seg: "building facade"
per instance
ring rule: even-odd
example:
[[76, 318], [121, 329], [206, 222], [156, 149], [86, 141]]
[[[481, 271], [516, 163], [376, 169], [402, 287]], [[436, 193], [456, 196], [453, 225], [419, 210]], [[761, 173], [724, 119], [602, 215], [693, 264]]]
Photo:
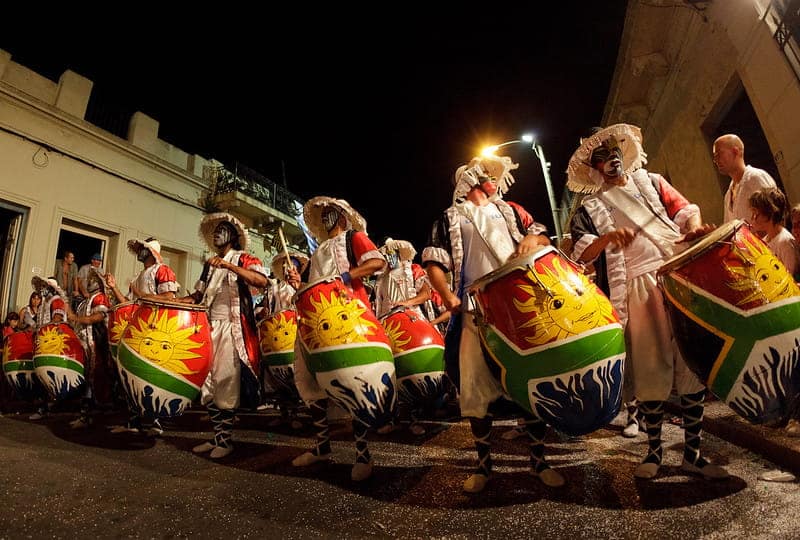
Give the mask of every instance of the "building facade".
[[14, 62], [8, 52], [0, 51], [0, 239], [4, 242], [0, 262], [0, 314], [27, 304], [32, 275], [49, 276], [65, 248], [75, 252], [78, 265], [87, 263], [92, 253], [99, 252], [104, 256], [104, 267], [115, 274], [123, 290], [142, 267], [125, 248], [128, 239], [156, 236], [162, 244], [164, 259], [175, 271], [184, 293], [193, 286], [209, 253], [197, 233], [199, 223], [206, 211], [223, 210], [237, 215], [250, 229], [254, 254], [265, 259], [271, 258], [273, 236], [282, 223], [289, 243], [299, 248], [305, 241], [291, 210], [303, 203], [289, 192], [241, 166], [227, 167], [216, 161], [185, 152], [158, 138], [159, 122], [138, 111], [128, 118], [125, 138], [103, 129], [85, 119], [94, 83], [78, 74], [67, 70], [56, 83]]

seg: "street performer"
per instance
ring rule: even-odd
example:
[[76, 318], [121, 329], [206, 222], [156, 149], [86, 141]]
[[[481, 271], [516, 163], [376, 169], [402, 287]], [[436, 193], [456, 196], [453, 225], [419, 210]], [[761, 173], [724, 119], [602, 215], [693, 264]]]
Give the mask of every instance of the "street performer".
[[[446, 307], [454, 314], [446, 335], [445, 353], [448, 375], [459, 390], [462, 415], [469, 418], [478, 456], [478, 465], [474, 472], [463, 484], [464, 492], [475, 493], [482, 491], [488, 481], [492, 468], [490, 453], [490, 437], [492, 425], [492, 412], [504, 404], [510, 404], [515, 413], [526, 418], [526, 430], [530, 439], [531, 472], [546, 485], [556, 487], [563, 485], [564, 478], [549, 466], [544, 457], [544, 441], [547, 425], [508, 400], [499, 381], [491, 374], [482, 350], [474, 316], [470, 313], [474, 308], [464, 296], [467, 285], [502, 266], [510, 258], [527, 254], [549, 243], [544, 225], [537, 223], [521, 206], [503, 201], [502, 196], [514, 181], [511, 171], [518, 167], [509, 157], [491, 156], [474, 158], [455, 171], [453, 203], [433, 226], [430, 242], [423, 252], [421, 260], [434, 288], [441, 296]], [[453, 272], [452, 290], [445, 274]]]
[[623, 401], [638, 398], [648, 438], [648, 453], [633, 473], [638, 478], [649, 479], [657, 476], [663, 455], [661, 432], [665, 402], [674, 386], [680, 396], [685, 440], [682, 469], [709, 478], [724, 478], [729, 475], [723, 468], [708, 462], [700, 453], [701, 433], [705, 388], [694, 373], [690, 371], [676, 346], [661, 291], [657, 287], [656, 274], [663, 263], [685, 247], [687, 242], [707, 234], [714, 227], [702, 224], [699, 207], [691, 203], [662, 176], [645, 170], [646, 156], [642, 148], [640, 128], [631, 125], [618, 124], [597, 130], [582, 142], [569, 161], [567, 186], [573, 191], [586, 194], [571, 224], [574, 258], [584, 263], [594, 263], [597, 273], [596, 282], [609, 298], [624, 325], [627, 355]]

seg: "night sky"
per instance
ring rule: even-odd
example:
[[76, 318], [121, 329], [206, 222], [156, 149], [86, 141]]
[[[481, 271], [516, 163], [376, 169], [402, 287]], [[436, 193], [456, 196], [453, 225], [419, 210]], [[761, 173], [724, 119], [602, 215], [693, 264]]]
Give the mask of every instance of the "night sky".
[[[438, 7], [382, 4], [379, 10], [308, 6], [293, 12], [206, 13], [198, 22], [178, 17], [157, 21], [155, 13], [125, 17], [108, 24], [77, 24], [58, 27], [51, 21], [52, 27], [0, 34], [0, 48], [12, 54], [12, 59], [54, 80], [68, 68], [94, 81], [94, 99], [122, 113], [140, 110], [160, 121], [160, 137], [179, 148], [232, 166], [237, 161], [282, 184], [284, 170], [288, 188], [303, 200], [320, 194], [345, 198], [367, 218], [369, 234], [377, 244], [386, 236], [412, 241], [421, 253], [432, 222], [451, 202], [453, 172], [486, 145], [516, 139], [524, 132], [535, 133], [552, 165], [551, 175], [558, 199], [564, 186], [566, 165], [581, 136], [600, 123], [617, 56], [626, 5], [624, 0], [598, 2], [561, 0], [557, 2], [490, 3], [479, 12], [465, 4], [454, 4], [450, 12]], [[517, 181], [506, 198], [519, 202], [553, 230], [540, 164], [528, 145], [516, 144], [503, 150], [521, 165], [514, 173]]]

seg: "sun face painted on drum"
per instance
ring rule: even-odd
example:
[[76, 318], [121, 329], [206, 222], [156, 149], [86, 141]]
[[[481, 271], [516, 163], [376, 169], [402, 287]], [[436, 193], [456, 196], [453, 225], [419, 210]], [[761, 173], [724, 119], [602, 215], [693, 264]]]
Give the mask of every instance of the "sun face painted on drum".
[[321, 296], [319, 302], [313, 299], [309, 300], [316, 310], [304, 312], [304, 316], [307, 326], [312, 330], [309, 334], [312, 348], [356, 342], [367, 342], [364, 331], [377, 326], [361, 316], [367, 311], [356, 299], [343, 300], [335, 294], [328, 298]]
[[737, 305], [743, 305], [762, 298], [769, 302], [773, 302], [799, 295], [800, 291], [792, 277], [777, 257], [762, 242], [750, 241], [744, 236], [741, 247], [734, 244], [734, 250], [739, 256], [743, 263], [740, 267], [726, 264], [726, 270], [738, 279], [727, 284], [731, 289], [739, 291], [750, 291], [748, 295], [738, 302]]
[[515, 298], [514, 305], [520, 312], [536, 314], [533, 318], [522, 324], [522, 328], [535, 328], [535, 335], [524, 338], [530, 343], [538, 345], [569, 337], [615, 321], [611, 305], [605, 298], [598, 294], [596, 288], [585, 275], [569, 271], [563, 267], [560, 260], [553, 259], [553, 269], [544, 267], [540, 269], [536, 266], [529, 269], [527, 274], [531, 281], [536, 282], [541, 286], [519, 285], [519, 289], [531, 296], [523, 302]]

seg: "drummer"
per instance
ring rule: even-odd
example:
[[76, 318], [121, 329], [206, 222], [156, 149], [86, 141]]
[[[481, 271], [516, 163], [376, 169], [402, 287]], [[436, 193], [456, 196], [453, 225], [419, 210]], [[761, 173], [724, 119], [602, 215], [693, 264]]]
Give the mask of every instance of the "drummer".
[[[294, 250], [287, 250], [287, 253], [280, 253], [274, 257], [270, 265], [272, 276], [264, 293], [261, 310], [260, 319], [287, 310], [294, 310], [293, 297], [297, 290], [286, 281], [290, 266], [302, 276], [308, 268], [309, 260], [306, 255]], [[267, 425], [274, 427], [284, 424], [288, 424], [294, 429], [301, 429], [302, 425], [297, 415], [298, 395], [294, 384], [293, 369], [290, 381], [286, 381], [295, 387], [291, 392], [276, 380], [272, 385], [277, 392], [280, 416]], [[263, 379], [267, 381], [274, 380], [268, 375], [270, 371], [265, 361], [261, 366]]]
[[[311, 232], [321, 243], [312, 255], [309, 280], [313, 281], [332, 275], [340, 275], [343, 281], [352, 291], [354, 297], [362, 302], [365, 307], [371, 306], [362, 279], [384, 270], [385, 262], [378, 249], [365, 233], [366, 223], [362, 216], [344, 200], [321, 196], [310, 200], [305, 204], [304, 213]], [[302, 347], [295, 346], [295, 380], [301, 396], [309, 407], [314, 424], [317, 428], [315, 447], [292, 460], [294, 466], [308, 466], [316, 462], [330, 460], [331, 449], [327, 416], [328, 399], [307, 367], [305, 358], [302, 353]], [[351, 471], [351, 480], [364, 481], [372, 475], [373, 465], [366, 439], [367, 428], [354, 419], [352, 424], [357, 450], [356, 462]], [[300, 278], [296, 270], [290, 269], [288, 280], [296, 290], [300, 288]]]
[[637, 126], [617, 124], [602, 129], [597, 127], [590, 137], [583, 139], [568, 163], [568, 186], [572, 191], [586, 194], [571, 224], [574, 258], [584, 263], [594, 263], [597, 272], [596, 282], [609, 297], [625, 328], [627, 357], [625, 374], [629, 384], [623, 391], [623, 400], [637, 397], [648, 437], [648, 453], [633, 473], [637, 478], [650, 479], [658, 475], [663, 453], [661, 434], [664, 406], [674, 385], [680, 397], [685, 440], [682, 470], [709, 478], [725, 478], [729, 475], [723, 468], [708, 462], [700, 453], [700, 435], [706, 389], [686, 365], [675, 345], [662, 295], [657, 286], [656, 275], [661, 265], [684, 247], [678, 244], [706, 235], [713, 227], [702, 223], [699, 208], [688, 201], [659, 174], [650, 173], [644, 168], [646, 157], [641, 145], [641, 132]]
[[[36, 326], [34, 330], [34, 340], [38, 329], [48, 324], [65, 322], [67, 315], [65, 300], [66, 294], [61, 291], [54, 276], [45, 280], [37, 276], [34, 276], [31, 283], [34, 290], [38, 292], [42, 300], [42, 304], [38, 311], [36, 319]], [[37, 411], [28, 418], [32, 420], [38, 420], [47, 417], [49, 413], [49, 395], [45, 394], [42, 397], [42, 403], [37, 407]]]
[[[163, 263], [163, 259], [160, 253], [161, 246], [158, 240], [152, 236], [143, 241], [136, 239], [127, 241], [127, 250], [136, 257], [138, 261], [143, 263], [143, 268], [130, 284], [128, 295], [123, 295], [118, 288], [115, 277], [110, 273], [106, 275], [106, 282], [113, 293], [118, 303], [140, 299], [151, 300], [174, 300], [179, 287], [175, 273], [169, 266]], [[151, 435], [159, 435], [163, 433], [163, 428], [157, 418], [150, 418], [142, 419], [133, 404], [129, 402], [129, 417], [125, 426], [113, 426], [110, 433], [138, 432], [142, 430]]]
[[[493, 412], [509, 402], [500, 383], [490, 372], [483, 354], [474, 317], [460, 313], [473, 310], [461, 296], [464, 286], [501, 267], [509, 258], [530, 253], [540, 246], [549, 244], [545, 227], [536, 222], [521, 206], [501, 200], [502, 196], [515, 181], [510, 171], [518, 167], [509, 157], [492, 156], [471, 159], [471, 162], [457, 169], [454, 177], [455, 187], [452, 204], [434, 225], [429, 246], [423, 251], [422, 262], [436, 291], [441, 295], [445, 305], [454, 315], [446, 335], [445, 352], [448, 376], [459, 389], [461, 414], [469, 418], [478, 456], [478, 464], [474, 472], [463, 484], [463, 491], [475, 493], [483, 490], [491, 474], [490, 440]], [[511, 404], [514, 413], [526, 417], [526, 429], [531, 442], [530, 451], [532, 474], [548, 486], [557, 487], [564, 484], [563, 476], [548, 466], [544, 456], [544, 436], [548, 427], [518, 406]], [[446, 274], [451, 272], [453, 276], [451, 290]]]
[[243, 223], [231, 214], [220, 212], [205, 215], [201, 222], [199, 230], [201, 236], [216, 254], [206, 262], [194, 292], [179, 301], [207, 305], [213, 351], [211, 371], [202, 388], [201, 401], [207, 408], [214, 428], [214, 438], [192, 448], [193, 453], [209, 452], [212, 459], [224, 458], [233, 451], [232, 428], [237, 407], [256, 409], [260, 403], [260, 385], [258, 379], [259, 352], [258, 335], [249, 287], [264, 288], [267, 284], [267, 272], [260, 260], [246, 252], [250, 246], [249, 234]]
[[[378, 276], [376, 281], [375, 302], [375, 313], [379, 318], [385, 316], [394, 308], [401, 307], [412, 311], [422, 318], [422, 304], [429, 300], [431, 295], [431, 287], [426, 273], [419, 264], [412, 263], [417, 251], [409, 241], [387, 238], [383, 246], [379, 250], [386, 260], [389, 269]], [[425, 428], [414, 419], [415, 410], [406, 411], [406, 404], [401, 402], [397, 412], [399, 416], [411, 415], [409, 429], [413, 435], [421, 435], [425, 433]], [[395, 430], [398, 425], [394, 422], [378, 429], [378, 433], [385, 434]]]

